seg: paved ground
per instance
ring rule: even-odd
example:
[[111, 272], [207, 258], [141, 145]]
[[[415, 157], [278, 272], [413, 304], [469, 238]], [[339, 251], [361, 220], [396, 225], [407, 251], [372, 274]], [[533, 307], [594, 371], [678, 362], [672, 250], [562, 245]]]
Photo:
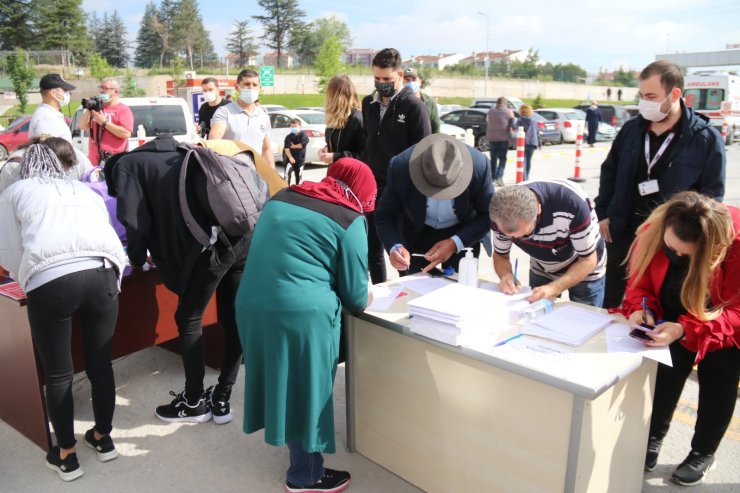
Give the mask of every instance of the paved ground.
[[[286, 451], [265, 445], [260, 434], [246, 436], [241, 431], [243, 385], [241, 373], [233, 394], [235, 421], [227, 426], [166, 424], [153, 417], [154, 406], [169, 401], [168, 390], [181, 391], [183, 383], [181, 365], [178, 356], [159, 348], [151, 348], [114, 362], [118, 391], [114, 437], [122, 457], [108, 464], [100, 464], [89, 449], [79, 447], [79, 456], [86, 473], [84, 477], [68, 485], [62, 483], [55, 474], [43, 467], [44, 453], [0, 420], [0, 493], [33, 493], [45, 491], [107, 492], [202, 491], [265, 493], [282, 491], [282, 481], [288, 460]], [[411, 493], [419, 490], [359, 455], [345, 453], [346, 435], [344, 420], [344, 368], [339, 368], [335, 389], [335, 407], [338, 454], [327, 457], [327, 466], [350, 469], [354, 482], [348, 491], [359, 493]], [[674, 417], [674, 423], [665, 443], [658, 468], [645, 476], [642, 493], [672, 493], [687, 490], [668, 481], [672, 469], [688, 454], [696, 410], [698, 387], [693, 376], [687, 384]], [[738, 406], [730, 428], [718, 452], [718, 468], [710, 474], [705, 483], [690, 489], [698, 493], [735, 493], [740, 491], [740, 406]], [[535, 154], [532, 178], [563, 178], [572, 175], [573, 145], [548, 147]], [[77, 375], [74, 389], [77, 409], [75, 427], [79, 437], [91, 426], [91, 417], [89, 385], [84, 375]], [[608, 144], [598, 144], [595, 149], [585, 149], [583, 163], [586, 190], [595, 196], [599, 166], [608, 149]], [[728, 153], [728, 202], [740, 206], [740, 146], [736, 143]], [[317, 167], [306, 170], [307, 179], [318, 180], [325, 174], [324, 169]], [[515, 168], [512, 153], [505, 177], [507, 183], [514, 183]], [[481, 259], [481, 269], [484, 276], [493, 277], [490, 259]], [[206, 376], [207, 386], [215, 382], [216, 372], [208, 370]], [[527, 258], [520, 257], [521, 268], [526, 270]]]

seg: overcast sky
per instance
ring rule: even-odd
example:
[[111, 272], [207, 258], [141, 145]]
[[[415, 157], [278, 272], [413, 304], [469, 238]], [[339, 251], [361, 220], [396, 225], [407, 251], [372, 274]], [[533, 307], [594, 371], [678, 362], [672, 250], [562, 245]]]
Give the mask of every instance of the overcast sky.
[[[526, 2], [425, 0], [371, 0], [366, 2], [337, 0], [298, 0], [308, 20], [334, 14], [349, 25], [355, 48], [397, 47], [404, 58], [417, 55], [457, 52], [485, 51], [487, 20], [485, 14], [490, 18], [489, 50], [494, 51], [535, 48], [542, 60], [554, 63], [577, 63], [590, 72], [615, 69], [620, 65], [638, 70], [652, 61], [658, 53], [725, 50], [726, 44], [740, 44], [740, 0], [627, 0], [613, 1], [593, 0], [562, 2], [547, 0], [530, 0]], [[264, 13], [255, 1], [199, 0], [200, 10], [217, 52], [222, 57], [225, 53], [225, 41], [236, 19], [249, 21], [256, 34], [261, 34], [261, 27], [250, 16]], [[135, 39], [147, 0], [83, 0], [84, 10], [100, 15], [117, 9], [126, 24], [131, 40]], [[517, 12], [516, 7], [525, 7], [527, 12]]]

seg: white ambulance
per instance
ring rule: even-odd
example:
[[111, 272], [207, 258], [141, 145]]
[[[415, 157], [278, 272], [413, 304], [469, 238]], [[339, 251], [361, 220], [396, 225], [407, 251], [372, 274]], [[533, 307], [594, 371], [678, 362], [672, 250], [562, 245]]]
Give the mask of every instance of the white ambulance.
[[724, 121], [728, 124], [726, 144], [731, 144], [734, 139], [740, 139], [740, 76], [730, 75], [726, 73], [710, 72], [698, 72], [692, 75], [686, 76], [683, 95], [687, 105], [693, 108], [699, 113], [710, 118], [711, 124], [721, 132]]

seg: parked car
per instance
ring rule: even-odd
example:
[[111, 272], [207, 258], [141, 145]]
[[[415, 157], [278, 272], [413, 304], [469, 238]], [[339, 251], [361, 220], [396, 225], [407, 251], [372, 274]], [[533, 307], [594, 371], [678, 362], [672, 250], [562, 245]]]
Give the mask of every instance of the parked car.
[[[29, 138], [28, 134], [30, 129], [31, 115], [23, 115], [12, 121], [4, 130], [0, 131], [0, 162], [5, 161], [10, 153], [14, 152], [16, 148], [28, 142]], [[65, 116], [65, 120], [69, 123], [70, 119]]]
[[464, 109], [465, 107], [461, 105], [455, 104], [437, 104], [438, 112], [438, 113], [440, 117], [443, 115], [448, 113], [452, 111]]
[[623, 108], [629, 113], [631, 117], [635, 117], [639, 114], [639, 110], [638, 105], [624, 105]]
[[296, 108], [296, 110], [309, 110], [314, 111], [325, 112], [325, 111], [324, 107], [318, 106], [320, 107], [312, 106], [304, 106], [302, 107]]
[[[139, 146], [137, 134], [138, 126], [142, 124], [146, 133], [145, 141], [149, 141], [162, 134], [170, 134], [177, 140], [181, 142], [190, 142], [196, 135], [193, 116], [185, 100], [174, 97], [138, 97], [134, 98], [121, 98], [120, 101], [131, 109], [134, 117], [134, 123], [132, 135], [129, 139], [129, 151]], [[83, 131], [78, 128], [79, 121], [82, 117], [84, 109], [80, 106], [74, 115], [70, 125], [73, 146], [87, 155], [89, 151], [88, 143], [89, 137], [89, 131]]]
[[457, 126], [445, 123], [441, 123], [440, 128], [440, 133], [443, 133], [449, 135], [462, 142], [465, 142], [466, 131], [462, 128]]
[[577, 128], [580, 124], [582, 129], [585, 128], [585, 114], [583, 111], [569, 108], [542, 108], [534, 111], [549, 121], [556, 123], [561, 136], [559, 143], [567, 142], [572, 143], [576, 142]]
[[290, 123], [292, 119], [296, 118], [301, 121], [301, 128], [309, 138], [309, 143], [306, 149], [305, 162], [324, 164], [319, 158], [318, 153], [325, 145], [325, 113], [311, 110], [282, 110], [269, 113], [271, 125], [270, 138], [276, 163], [284, 161], [283, 151], [285, 138], [290, 131]]
[[27, 142], [28, 140], [28, 133], [30, 125], [31, 117], [30, 115], [26, 115], [19, 117], [9, 124], [7, 128], [0, 133], [0, 161], [6, 160], [9, 154], [13, 152], [17, 147]]
[[[562, 143], [562, 136], [556, 123], [548, 120], [534, 111], [530, 118], [537, 124], [541, 142], [543, 145], [548, 144], [557, 144]], [[518, 113], [515, 114], [519, 117]]]
[[288, 108], [282, 105], [270, 104], [266, 104], [258, 103], [259, 106], [267, 112], [269, 113], [275, 111], [284, 111], [288, 110]]
[[[631, 118], [629, 113], [624, 106], [608, 104], [597, 104], [602, 117], [602, 121], [611, 125], [616, 128], [617, 133], [621, 128], [625, 122]], [[590, 106], [590, 104], [581, 104], [574, 107], [585, 112]]]
[[[489, 108], [495, 105], [497, 101], [498, 97], [493, 98], [478, 98], [473, 100], [471, 107]], [[517, 111], [525, 103], [520, 99], [515, 97], [507, 96], [503, 96], [507, 101], [507, 106], [511, 109]]]
[[442, 123], [453, 125], [461, 128], [465, 130], [470, 129], [472, 130], [474, 138], [473, 146], [484, 152], [488, 150], [488, 143], [485, 136], [487, 127], [487, 116], [488, 110], [479, 108], [469, 108], [465, 109], [452, 111], [440, 117]]

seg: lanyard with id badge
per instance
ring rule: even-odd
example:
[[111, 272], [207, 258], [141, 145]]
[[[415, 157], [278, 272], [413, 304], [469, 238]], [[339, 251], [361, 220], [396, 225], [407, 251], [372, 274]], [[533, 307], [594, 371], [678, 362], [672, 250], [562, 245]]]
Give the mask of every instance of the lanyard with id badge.
[[662, 156], [665, 151], [674, 137], [676, 132], [671, 132], [660, 147], [651, 161], [650, 156], [650, 139], [647, 131], [645, 135], [644, 145], [645, 159], [647, 164], [647, 171], [648, 179], [638, 184], [638, 189], [641, 196], [645, 196], [659, 192], [659, 185], [657, 179], [651, 179], [650, 176], [652, 169]]

